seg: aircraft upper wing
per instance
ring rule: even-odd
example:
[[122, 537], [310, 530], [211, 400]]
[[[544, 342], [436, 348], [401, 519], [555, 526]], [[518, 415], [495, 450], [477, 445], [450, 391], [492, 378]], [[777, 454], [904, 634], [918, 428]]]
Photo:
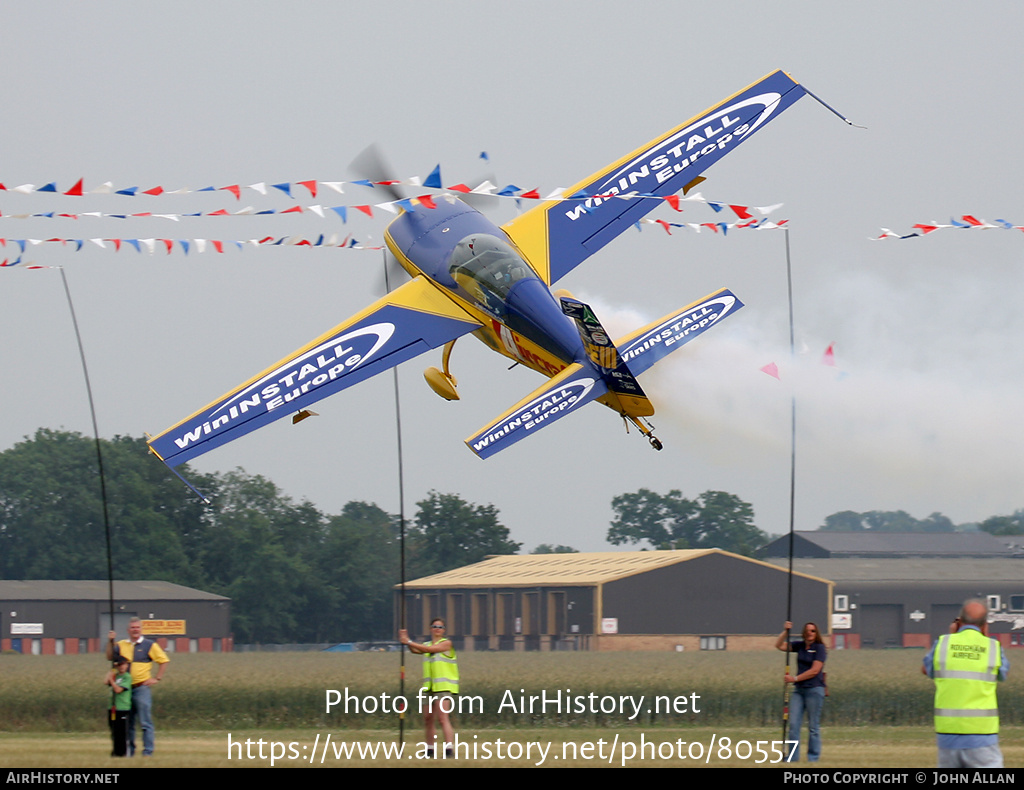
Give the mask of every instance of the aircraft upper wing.
[[535, 268], [539, 276], [551, 285], [627, 229], [661, 202], [649, 197], [622, 198], [612, 196], [633, 193], [662, 197], [676, 193], [760, 128], [803, 96], [806, 90], [782, 71], [776, 71], [701, 114], [652, 141], [580, 182], [565, 192], [566, 197], [582, 193], [588, 199], [545, 202], [505, 224], [503, 228]]
[[421, 275], [194, 414], [148, 441], [151, 450], [166, 463], [173, 467], [398, 364], [480, 327], [477, 320], [442, 294]]

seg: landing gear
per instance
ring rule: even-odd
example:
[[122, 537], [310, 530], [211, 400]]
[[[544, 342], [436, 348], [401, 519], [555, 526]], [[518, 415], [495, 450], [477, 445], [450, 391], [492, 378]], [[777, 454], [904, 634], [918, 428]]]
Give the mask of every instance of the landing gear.
[[631, 422], [648, 440], [652, 448], [659, 452], [663, 449], [663, 444], [653, 433], [653, 426], [643, 418], [639, 418], [632, 415], [622, 415], [627, 434], [629, 431], [629, 426]]
[[443, 353], [443, 371], [435, 367], [429, 367], [424, 372], [424, 377], [434, 392], [446, 400], [459, 400], [457, 389], [457, 379], [449, 372], [449, 360], [455, 341], [453, 340], [445, 345]]

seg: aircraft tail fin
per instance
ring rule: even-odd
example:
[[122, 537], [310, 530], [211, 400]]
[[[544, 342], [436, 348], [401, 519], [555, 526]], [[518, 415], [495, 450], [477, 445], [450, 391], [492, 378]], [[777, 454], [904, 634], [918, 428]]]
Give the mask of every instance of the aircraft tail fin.
[[622, 359], [620, 353], [589, 305], [569, 297], [561, 296], [562, 311], [575, 321], [589, 359], [599, 370], [608, 388], [608, 392], [597, 400], [625, 416], [651, 416], [654, 412], [653, 407], [630, 369]]

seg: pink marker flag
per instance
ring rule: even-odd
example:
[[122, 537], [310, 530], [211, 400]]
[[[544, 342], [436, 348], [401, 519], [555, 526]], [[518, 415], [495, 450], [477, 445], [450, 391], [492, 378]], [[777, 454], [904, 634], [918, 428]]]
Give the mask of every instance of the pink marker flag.
[[835, 367], [836, 365], [834, 353], [834, 343], [831, 343], [827, 348], [823, 355], [822, 360], [823, 365]]
[[774, 362], [772, 362], [760, 368], [761, 371], [779, 380], [780, 380], [779, 372], [777, 366]]

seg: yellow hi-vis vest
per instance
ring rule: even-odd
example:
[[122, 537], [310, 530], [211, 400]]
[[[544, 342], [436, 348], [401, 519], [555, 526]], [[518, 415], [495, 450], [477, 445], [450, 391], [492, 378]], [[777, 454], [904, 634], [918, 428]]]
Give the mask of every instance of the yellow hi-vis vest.
[[[455, 650], [453, 646], [450, 651], [439, 653], [424, 653], [423, 674], [423, 687], [427, 692], [459, 694], [459, 673]], [[433, 641], [431, 645], [444, 641], [446, 638]]]
[[940, 636], [936, 646], [933, 663], [933, 676], [936, 686], [934, 713], [936, 732], [942, 734], [998, 734], [999, 720], [996, 689], [1001, 659], [1001, 648], [997, 640], [989, 638], [970, 627], [957, 633]]

